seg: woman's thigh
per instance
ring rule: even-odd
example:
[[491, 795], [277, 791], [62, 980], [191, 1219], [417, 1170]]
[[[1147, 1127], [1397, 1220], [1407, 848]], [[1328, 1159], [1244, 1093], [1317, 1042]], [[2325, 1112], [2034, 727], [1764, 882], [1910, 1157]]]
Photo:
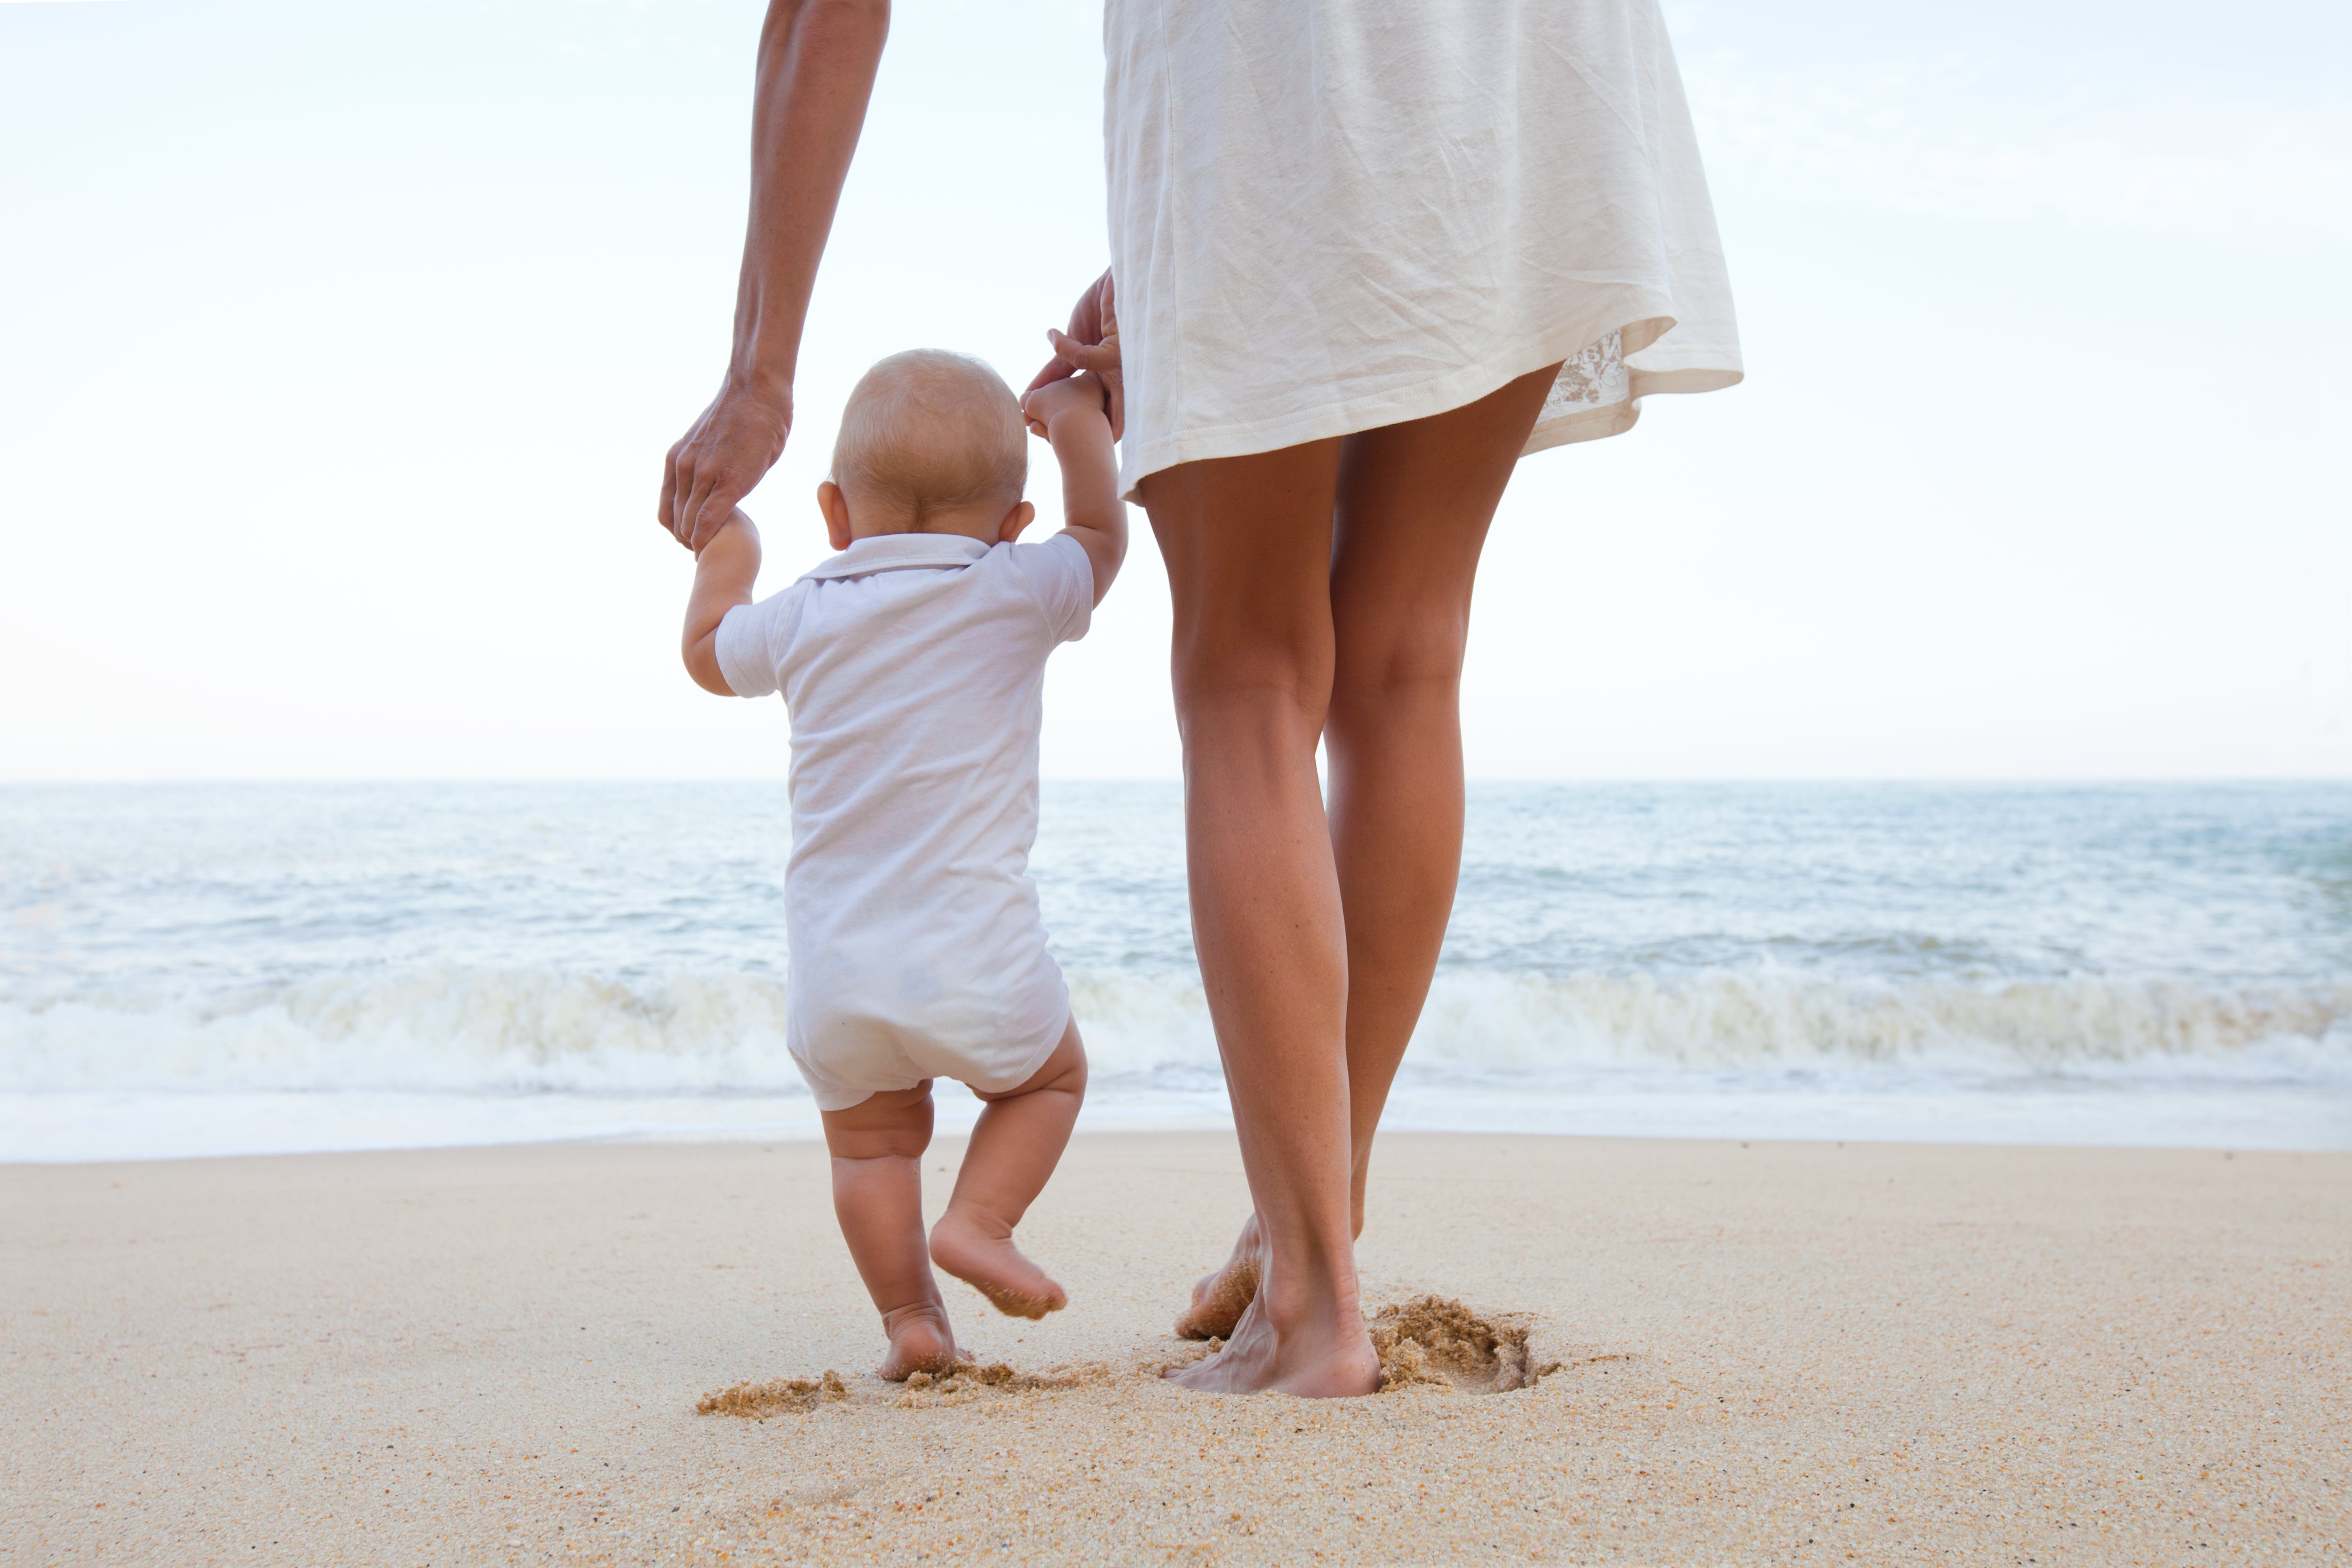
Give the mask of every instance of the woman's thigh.
[[1235, 698], [1284, 697], [1318, 726], [1328, 694], [1331, 664], [1329, 578], [1333, 514], [1341, 444], [1336, 438], [1262, 454], [1180, 465], [1148, 476], [1139, 488], [1169, 574], [1174, 619], [1172, 663], [1180, 719], [1198, 706]]
[[1555, 365], [1520, 378], [1475, 403], [1422, 420], [1356, 434], [1344, 439], [1335, 497], [1336, 528], [1330, 570], [1338, 674], [1343, 695], [1457, 677], [1466, 632], [1472, 586], [1488, 526], [1558, 370]]

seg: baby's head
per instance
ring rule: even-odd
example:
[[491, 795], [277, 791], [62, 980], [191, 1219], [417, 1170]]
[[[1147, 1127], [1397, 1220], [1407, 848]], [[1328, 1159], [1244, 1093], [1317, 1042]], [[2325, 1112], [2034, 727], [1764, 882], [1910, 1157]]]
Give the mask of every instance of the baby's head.
[[835, 549], [845, 549], [854, 538], [897, 533], [956, 533], [992, 542], [1014, 538], [1034, 514], [1023, 497], [1027, 468], [1026, 430], [1018, 402], [1008, 385], [985, 362], [939, 350], [914, 350], [884, 358], [866, 373], [849, 396], [834, 451], [832, 475], [818, 492]]

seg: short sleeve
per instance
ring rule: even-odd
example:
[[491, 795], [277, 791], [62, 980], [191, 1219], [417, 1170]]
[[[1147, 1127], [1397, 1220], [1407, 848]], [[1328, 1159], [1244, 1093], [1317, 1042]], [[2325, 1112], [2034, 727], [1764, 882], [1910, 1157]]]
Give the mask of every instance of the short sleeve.
[[1082, 639], [1089, 628], [1095, 596], [1092, 559], [1076, 538], [1065, 531], [1035, 545], [1011, 546], [1056, 643]]
[[778, 670], [789, 642], [792, 626], [797, 622], [801, 584], [793, 587], [753, 604], [735, 606], [722, 619], [713, 639], [713, 651], [721, 674], [731, 691], [741, 697], [764, 697], [779, 691]]

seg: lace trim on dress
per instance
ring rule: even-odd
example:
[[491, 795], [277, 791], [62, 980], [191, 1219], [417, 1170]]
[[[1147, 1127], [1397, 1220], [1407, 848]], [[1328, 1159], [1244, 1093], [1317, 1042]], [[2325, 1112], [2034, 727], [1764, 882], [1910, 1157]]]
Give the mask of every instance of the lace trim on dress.
[[1623, 352], [1622, 330], [1612, 330], [1564, 361], [1549, 391], [1526, 451], [1531, 452], [1553, 445], [1613, 435], [1631, 427], [1638, 414]]
[[1630, 378], [1622, 350], [1622, 331], [1613, 330], [1564, 362], [1547, 397], [1539, 423], [1612, 408], [1626, 402], [1630, 397]]

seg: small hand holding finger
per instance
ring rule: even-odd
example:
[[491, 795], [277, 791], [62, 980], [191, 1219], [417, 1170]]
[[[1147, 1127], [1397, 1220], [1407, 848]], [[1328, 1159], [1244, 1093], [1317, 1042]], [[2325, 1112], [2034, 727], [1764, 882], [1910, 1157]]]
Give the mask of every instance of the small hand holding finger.
[[1042, 385], [1033, 386], [1021, 399], [1021, 411], [1028, 433], [1042, 439], [1049, 436], [1045, 397]]
[[[1076, 372], [1076, 367], [1061, 357], [1056, 344], [1056, 352], [1035, 375], [1024, 390], [1024, 397], [1055, 382], [1066, 379]], [[1055, 329], [1048, 328], [1047, 334], [1050, 344], [1061, 336]]]
[[1082, 372], [1092, 373], [1102, 384], [1096, 393], [1105, 401], [1115, 440], [1124, 433], [1124, 400], [1112, 276], [1107, 271], [1082, 293], [1071, 315], [1067, 332], [1048, 329], [1047, 335], [1055, 355], [1034, 377], [1026, 391], [1030, 394]]

